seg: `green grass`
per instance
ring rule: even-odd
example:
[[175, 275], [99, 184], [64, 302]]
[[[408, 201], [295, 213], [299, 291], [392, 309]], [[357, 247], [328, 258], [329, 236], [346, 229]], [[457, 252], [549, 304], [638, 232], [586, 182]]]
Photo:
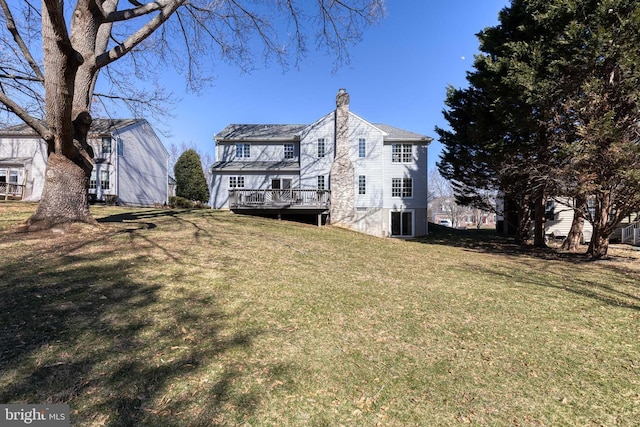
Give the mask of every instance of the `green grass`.
[[380, 239], [330, 227], [318, 227], [207, 210], [92, 208], [100, 228], [78, 225], [65, 232], [16, 233], [14, 226], [29, 216], [35, 205], [0, 202], [0, 294], [0, 403], [69, 402], [74, 426], [207, 426], [216, 425], [315, 426], [354, 425], [625, 426], [638, 425], [640, 414], [640, 260], [638, 252], [612, 248], [612, 259], [589, 263], [579, 256], [524, 249], [486, 232], [442, 233], [414, 241]]

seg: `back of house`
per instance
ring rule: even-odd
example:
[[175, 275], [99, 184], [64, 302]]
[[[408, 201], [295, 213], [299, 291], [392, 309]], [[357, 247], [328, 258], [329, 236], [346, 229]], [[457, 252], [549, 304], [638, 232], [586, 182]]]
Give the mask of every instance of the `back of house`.
[[270, 212], [278, 214], [312, 212], [320, 216], [328, 216], [331, 223], [376, 236], [411, 237], [427, 233], [427, 148], [432, 138], [383, 124], [372, 124], [349, 110], [349, 95], [341, 89], [336, 97], [336, 109], [311, 124], [231, 124], [216, 135], [216, 161], [212, 167], [211, 196], [211, 207], [246, 212]]

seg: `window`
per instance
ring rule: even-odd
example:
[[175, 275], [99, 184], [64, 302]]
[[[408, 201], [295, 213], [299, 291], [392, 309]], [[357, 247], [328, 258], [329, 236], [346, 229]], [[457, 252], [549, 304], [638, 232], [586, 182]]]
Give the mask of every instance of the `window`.
[[413, 153], [413, 144], [392, 144], [392, 163], [408, 163], [412, 161]]
[[89, 182], [89, 189], [96, 189], [97, 185], [97, 173], [95, 169], [93, 170], [92, 170]]
[[9, 183], [17, 184], [18, 182], [18, 170], [10, 170]]
[[112, 142], [110, 137], [103, 137], [102, 140], [102, 153], [105, 154], [110, 154], [111, 152]]
[[391, 236], [413, 236], [413, 212], [409, 211], [397, 211], [395, 212], [391, 212]]
[[323, 138], [319, 138], [318, 141], [317, 149], [318, 157], [319, 158], [325, 157], [326, 151], [325, 143], [325, 139]]
[[358, 180], [358, 194], [362, 195], [366, 194], [366, 176], [364, 175], [359, 175]]
[[7, 170], [5, 169], [0, 169], [0, 183], [6, 183], [7, 181]]
[[294, 144], [284, 144], [284, 159], [293, 159], [294, 157]]
[[250, 144], [244, 143], [240, 143], [236, 144], [236, 158], [250, 158]]
[[405, 197], [409, 198], [412, 197], [412, 178], [392, 178], [392, 197]]
[[110, 188], [109, 173], [109, 171], [101, 171], [101, 181], [100, 179], [101, 187], [104, 191], [105, 190]]
[[554, 213], [555, 204], [554, 200], [547, 200], [545, 206], [545, 212], [544, 217], [545, 215], [545, 220], [549, 221], [553, 221], [555, 218], [555, 211]]
[[124, 154], [124, 149], [123, 140], [120, 138], [118, 138], [117, 141], [117, 155], [119, 156], [123, 156]]
[[360, 158], [362, 158], [366, 157], [366, 141], [364, 138], [360, 138], [358, 144], [358, 154]]
[[320, 190], [324, 190], [326, 189], [325, 184], [325, 176], [318, 176], [317, 179], [317, 189]]
[[244, 177], [229, 177], [229, 188], [244, 188]]

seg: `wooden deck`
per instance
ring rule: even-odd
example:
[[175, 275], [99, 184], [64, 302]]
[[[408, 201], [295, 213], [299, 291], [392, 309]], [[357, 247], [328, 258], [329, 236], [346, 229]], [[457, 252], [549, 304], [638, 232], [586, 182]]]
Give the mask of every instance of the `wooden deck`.
[[233, 211], [237, 213], [260, 215], [271, 215], [275, 214], [280, 219], [284, 215], [307, 215], [311, 214], [317, 216], [317, 225], [321, 226], [323, 222], [323, 217], [327, 217], [329, 213], [330, 195], [330, 190], [276, 189], [235, 189], [229, 191], [229, 208]]
[[330, 196], [330, 190], [277, 189], [235, 189], [229, 191], [229, 208], [233, 210], [241, 209], [280, 210], [291, 209], [313, 211], [324, 211], [329, 208]]

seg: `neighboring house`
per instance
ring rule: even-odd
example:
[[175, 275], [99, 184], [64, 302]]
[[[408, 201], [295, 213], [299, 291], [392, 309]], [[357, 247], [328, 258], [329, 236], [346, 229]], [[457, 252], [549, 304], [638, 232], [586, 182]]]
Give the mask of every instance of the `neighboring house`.
[[[564, 197], [565, 198], [547, 199], [545, 207], [545, 236], [549, 239], [559, 239], [563, 240], [567, 237], [573, 223], [574, 211], [573, 203], [571, 199]], [[592, 231], [592, 226], [590, 222], [585, 220], [583, 226], [583, 233], [582, 242], [590, 242]]]
[[375, 236], [409, 237], [427, 234], [427, 148], [432, 138], [386, 125], [370, 123], [349, 110], [349, 95], [341, 88], [336, 98], [336, 109], [310, 125], [260, 125], [238, 124], [229, 125], [215, 136], [217, 160], [211, 168], [211, 205], [215, 208], [226, 208], [243, 213], [316, 214], [319, 224], [326, 215], [330, 223]]
[[496, 214], [492, 212], [484, 211], [480, 209], [471, 207], [463, 206], [457, 204], [454, 197], [444, 196], [434, 198], [430, 204], [431, 208], [431, 219], [433, 223], [441, 225], [446, 225], [450, 227], [466, 229], [467, 228], [472, 228], [495, 227], [496, 223]]
[[[89, 132], [88, 139], [94, 150], [94, 167], [89, 182], [88, 189], [90, 200], [112, 202], [125, 205], [151, 206], [168, 202], [169, 181], [168, 160], [168, 153], [150, 125], [146, 120], [130, 119], [94, 119]], [[15, 183], [11, 188], [18, 189], [20, 197], [26, 200], [36, 201], [40, 199], [43, 189], [47, 157], [46, 143], [29, 127], [23, 124], [0, 130], [0, 181]], [[0, 192], [4, 189], [0, 183]]]

